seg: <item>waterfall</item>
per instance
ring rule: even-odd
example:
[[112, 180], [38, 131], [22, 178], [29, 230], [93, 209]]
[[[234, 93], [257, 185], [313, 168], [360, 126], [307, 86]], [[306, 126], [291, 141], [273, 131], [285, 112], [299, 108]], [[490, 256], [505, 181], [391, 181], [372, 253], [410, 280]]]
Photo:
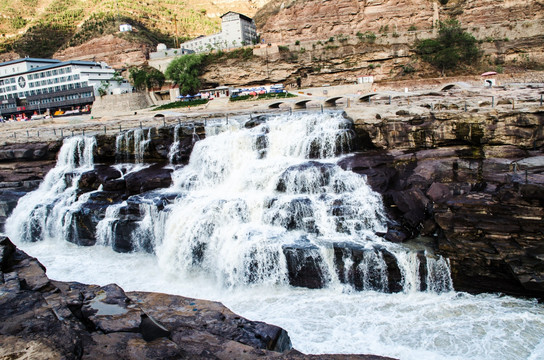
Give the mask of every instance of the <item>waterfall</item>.
[[98, 222], [96, 229], [96, 233], [97, 245], [111, 246], [115, 237], [113, 230], [115, 222], [119, 220], [120, 211], [122, 207], [126, 206], [126, 202], [120, 202], [122, 203], [110, 205], [106, 210], [104, 218]]
[[[93, 138], [73, 138], [65, 141], [58, 163], [38, 190], [24, 197], [8, 221], [8, 234], [16, 239], [28, 241], [64, 238], [77, 244], [111, 246], [114, 250], [123, 252], [138, 251], [154, 253], [161, 268], [167, 272], [189, 276], [197, 274], [210, 277], [221, 286], [232, 287], [260, 284], [291, 285], [313, 288], [343, 286], [350, 286], [357, 290], [394, 291], [447, 291], [452, 289], [448, 263], [442, 258], [426, 260], [426, 256], [406, 249], [401, 245], [388, 242], [378, 235], [387, 231], [386, 218], [381, 197], [367, 185], [365, 178], [336, 166], [340, 156], [350, 151], [353, 136], [349, 122], [338, 113], [293, 115], [289, 117], [275, 116], [252, 128], [246, 128], [243, 123], [215, 124], [206, 127], [206, 139], [196, 142], [188, 165], [172, 172], [173, 183], [170, 188], [130, 197], [126, 200], [101, 208], [101, 215], [95, 215], [94, 233], [95, 239], [92, 243], [78, 240], [79, 213], [85, 209], [89, 194], [77, 194], [78, 175], [92, 167], [92, 150], [95, 143]], [[118, 154], [135, 153], [136, 166], [115, 165], [122, 179], [129, 173], [148, 166], [142, 163], [151, 132], [137, 129], [120, 134], [116, 140]], [[174, 144], [179, 147], [178, 131], [185, 131], [178, 126], [174, 130]]]
[[11, 238], [23, 241], [32, 241], [54, 239], [64, 239], [69, 238], [68, 232], [74, 229], [71, 215], [86, 200], [85, 196], [78, 198], [78, 191], [77, 187], [81, 173], [93, 169], [93, 152], [96, 142], [94, 137], [79, 137], [66, 138], [59, 153], [56, 166], [47, 174], [38, 189], [22, 197], [8, 220], [6, 224], [6, 232]]
[[151, 139], [151, 129], [132, 129], [134, 130], [129, 130], [116, 136], [116, 153], [118, 158], [118, 162], [129, 162], [132, 160], [137, 164], [142, 164], [144, 161], [144, 156]]
[[[364, 262], [357, 261], [357, 271], [363, 274], [363, 289], [386, 291], [390, 288], [387, 267], [380, 249], [384, 249], [393, 258], [400, 273], [400, 289], [406, 291], [418, 291], [421, 287], [419, 263], [416, 253], [410, 253], [400, 245], [390, 243], [375, 234], [386, 231], [386, 220], [381, 198], [366, 183], [363, 177], [342, 169], [335, 164], [339, 156], [350, 151], [352, 135], [344, 118], [338, 114], [306, 114], [301, 116], [271, 118], [265, 123], [251, 129], [231, 126], [212, 126], [205, 139], [195, 144], [190, 162], [187, 166], [174, 172], [174, 183], [170, 191], [181, 195], [170, 208], [171, 212], [166, 219], [163, 239], [156, 249], [160, 265], [167, 271], [186, 274], [203, 273], [213, 276], [216, 281], [226, 286], [254, 283], [285, 283], [310, 287], [331, 286], [338, 283], [347, 283], [347, 273], [338, 274], [332, 251], [337, 244], [375, 249], [365, 253]], [[346, 255], [343, 267], [351, 267], [354, 262]]]
[[200, 140], [199, 136], [196, 132], [196, 128], [195, 124], [176, 124], [173, 130], [174, 137], [173, 138], [173, 142], [170, 147], [168, 154], [168, 159], [171, 166], [180, 162], [181, 154], [181, 148], [182, 144], [180, 138], [180, 132], [187, 134], [191, 131], [191, 140], [193, 144]]

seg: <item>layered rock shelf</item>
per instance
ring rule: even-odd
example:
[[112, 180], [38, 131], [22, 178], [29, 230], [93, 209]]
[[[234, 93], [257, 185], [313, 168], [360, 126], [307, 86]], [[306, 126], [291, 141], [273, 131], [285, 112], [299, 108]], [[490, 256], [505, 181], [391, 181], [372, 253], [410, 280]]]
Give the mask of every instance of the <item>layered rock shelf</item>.
[[366, 120], [354, 113], [355, 126], [360, 138], [368, 140], [362, 146], [373, 150], [358, 153], [341, 161], [341, 166], [367, 176], [370, 185], [382, 194], [392, 221], [388, 235], [388, 240], [401, 242], [419, 235], [431, 237], [440, 253], [450, 260], [455, 289], [477, 292], [501, 292], [542, 298], [544, 294], [544, 269], [542, 241], [544, 234], [544, 153], [544, 111], [540, 107], [532, 110], [499, 112], [469, 113], [454, 111], [433, 111], [428, 114], [411, 116], [407, 113], [394, 119]]

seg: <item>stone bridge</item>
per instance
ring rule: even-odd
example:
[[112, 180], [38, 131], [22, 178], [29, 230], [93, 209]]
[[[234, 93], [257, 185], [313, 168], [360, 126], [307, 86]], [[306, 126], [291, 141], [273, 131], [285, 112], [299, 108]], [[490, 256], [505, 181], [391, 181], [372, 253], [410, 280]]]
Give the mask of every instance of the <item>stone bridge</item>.
[[340, 103], [346, 103], [352, 101], [357, 101], [357, 95], [344, 95], [340, 96], [327, 97], [319, 96], [304, 98], [288, 98], [272, 102], [268, 106], [269, 109], [277, 109], [281, 107], [287, 107], [293, 109], [305, 109], [313, 105], [313, 107], [336, 107]]

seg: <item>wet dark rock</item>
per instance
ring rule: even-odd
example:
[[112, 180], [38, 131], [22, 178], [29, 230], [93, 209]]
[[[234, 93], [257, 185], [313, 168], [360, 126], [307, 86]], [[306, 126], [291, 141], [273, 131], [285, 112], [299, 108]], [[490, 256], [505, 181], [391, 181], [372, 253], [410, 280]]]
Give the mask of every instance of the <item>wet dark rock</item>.
[[266, 155], [266, 151], [268, 147], [268, 139], [266, 135], [267, 134], [260, 134], [256, 136], [255, 141], [255, 148], [259, 154], [259, 158], [263, 159]]
[[127, 192], [130, 194], [138, 194], [159, 188], [166, 188], [170, 186], [172, 182], [171, 175], [173, 169], [164, 168], [161, 164], [157, 164], [142, 170], [126, 175], [125, 179]]
[[81, 174], [78, 185], [78, 189], [83, 192], [87, 192], [91, 191], [96, 190], [101, 186], [103, 186], [104, 190], [121, 190], [125, 187], [123, 186], [120, 187], [112, 184], [116, 184], [115, 180], [119, 180], [121, 173], [116, 169], [110, 166], [106, 165], [95, 165], [94, 169]]
[[404, 242], [408, 238], [407, 234], [400, 230], [396, 229], [389, 228], [387, 232], [384, 237], [388, 241], [396, 243], [400, 243]]
[[[235, 314], [218, 302], [200, 300], [165, 294], [140, 292], [125, 293], [119, 286], [113, 284], [102, 286], [50, 281], [45, 274], [45, 270], [38, 261], [19, 250], [6, 238], [1, 238], [0, 244], [0, 326], [1, 356], [11, 359], [20, 357], [75, 360], [80, 359], [251, 359], [259, 358], [312, 359], [317, 357], [304, 355], [292, 349], [290, 340], [286, 331], [276, 326], [245, 319]], [[386, 359], [378, 357], [359, 355], [326, 355], [333, 359]]]
[[313, 289], [317, 288], [321, 288], [325, 285], [326, 281], [325, 275], [323, 271], [322, 264], [323, 260], [319, 252], [318, 248], [310, 245], [306, 246], [284, 246], [283, 251], [287, 264], [289, 279], [289, 283], [293, 286], [304, 287]]
[[260, 115], [258, 116], [254, 116], [244, 124], [244, 127], [247, 128], [251, 128], [255, 127], [264, 123], [266, 123], [268, 116], [266, 115]]
[[68, 236], [67, 240], [78, 245], [85, 246], [93, 246], [96, 242], [95, 236], [96, 234], [96, 221], [91, 210], [87, 208], [82, 208], [77, 212], [73, 213], [71, 217], [71, 222], [70, 233]]
[[326, 164], [315, 161], [309, 161], [309, 162], [287, 168], [280, 177], [277, 185], [276, 190], [280, 192], [284, 192], [289, 191], [288, 186], [291, 184], [297, 188], [297, 193], [307, 193], [320, 192], [320, 189], [308, 188], [308, 176], [312, 176], [314, 174], [319, 175], [317, 180], [318, 186], [325, 186], [329, 185], [331, 177], [333, 173], [335, 165], [331, 164]]
[[112, 225], [112, 231], [113, 235], [112, 244], [111, 244], [114, 251], [119, 252], [130, 252], [135, 250], [135, 245], [132, 240], [132, 234], [138, 227], [135, 221], [123, 219], [114, 221]]
[[391, 224], [385, 238], [391, 241], [404, 241], [423, 234], [432, 236], [439, 253], [450, 260], [453, 281], [455, 289], [474, 292], [497, 291], [518, 295], [544, 298], [544, 259], [527, 250], [536, 248], [542, 236], [542, 221], [544, 217], [544, 185], [542, 153], [544, 136], [540, 130], [544, 124], [543, 113], [537, 109], [523, 112], [512, 111], [471, 114], [436, 111], [428, 117], [412, 116], [408, 121], [386, 119], [379, 122], [356, 121], [357, 134], [371, 139], [373, 147], [384, 149], [347, 156], [338, 165], [365, 176], [370, 186], [382, 194]]
[[[380, 248], [367, 249], [359, 245], [344, 243], [336, 243], [334, 246], [335, 264], [337, 273], [341, 282], [352, 285], [356, 290], [372, 290], [384, 292], [399, 292], [403, 290], [402, 285], [402, 275], [395, 256], [387, 250]], [[369, 266], [362, 265], [366, 261]], [[349, 267], [345, 266], [349, 263]], [[381, 265], [385, 265], [382, 269]], [[368, 273], [363, 273], [368, 270]], [[383, 264], [379, 263], [383, 261]]]
[[288, 230], [303, 230], [310, 233], [316, 233], [319, 231], [315, 226], [315, 220], [311, 200], [308, 198], [296, 198], [289, 201], [281, 203], [276, 200], [272, 200], [269, 205], [269, 209], [266, 216], [270, 217], [269, 221], [272, 225], [281, 226]]

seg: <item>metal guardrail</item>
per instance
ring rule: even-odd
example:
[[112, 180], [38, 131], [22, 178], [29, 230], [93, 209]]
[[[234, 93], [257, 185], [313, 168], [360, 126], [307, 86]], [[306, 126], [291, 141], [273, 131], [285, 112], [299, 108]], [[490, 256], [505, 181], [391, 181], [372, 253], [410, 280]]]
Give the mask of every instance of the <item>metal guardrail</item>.
[[[341, 106], [326, 106], [322, 104], [308, 108], [296, 108], [262, 109], [258, 111], [250, 112], [245, 111], [225, 113], [223, 117], [215, 116], [195, 115], [183, 117], [170, 118], [153, 116], [152, 120], [140, 120], [139, 123], [121, 124], [101, 125], [97, 123], [76, 126], [70, 125], [60, 127], [39, 129], [40, 130], [21, 129], [15, 130], [6, 137], [14, 139], [41, 140], [59, 140], [67, 137], [79, 135], [117, 135], [123, 132], [139, 128], [157, 128], [199, 122], [203, 124], [229, 122], [229, 117], [248, 116], [263, 114], [276, 114], [313, 111], [338, 110], [351, 107], [354, 101], [348, 98]], [[544, 103], [544, 95], [540, 94], [540, 99], [517, 101], [512, 98], [490, 96], [486, 97], [473, 97], [460, 103], [440, 101], [430, 103], [430, 111], [462, 111], [467, 112], [471, 110], [487, 107], [495, 108], [500, 105], [509, 106], [514, 110], [523, 102], [524, 105], [534, 103], [542, 107]], [[410, 105], [410, 97], [395, 99], [390, 96], [385, 99], [373, 99], [369, 96], [368, 100], [358, 102], [370, 105], [384, 105], [397, 106]], [[500, 100], [506, 100], [500, 104]]]

